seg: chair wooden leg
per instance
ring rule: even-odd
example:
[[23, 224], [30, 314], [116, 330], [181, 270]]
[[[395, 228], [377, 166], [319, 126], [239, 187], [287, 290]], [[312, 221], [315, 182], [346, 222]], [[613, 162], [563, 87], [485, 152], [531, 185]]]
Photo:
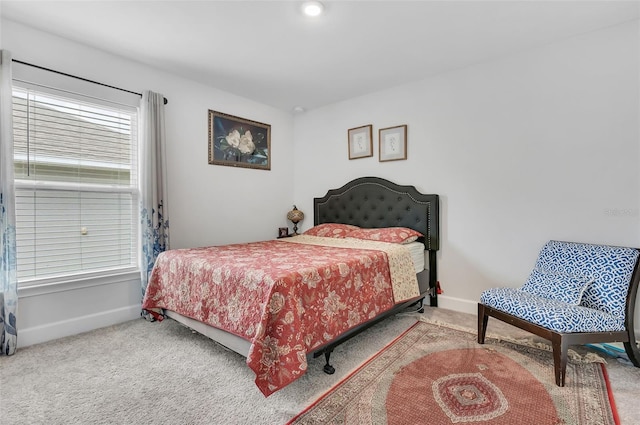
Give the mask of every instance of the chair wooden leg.
[[566, 340], [562, 338], [562, 335], [558, 334], [554, 334], [551, 341], [552, 342], [552, 346], [554, 362], [554, 367], [556, 386], [565, 387], [566, 367], [567, 363], [568, 347]]
[[488, 317], [485, 312], [485, 307], [482, 303], [478, 303], [478, 344], [484, 344], [485, 340], [486, 330], [488, 321]]

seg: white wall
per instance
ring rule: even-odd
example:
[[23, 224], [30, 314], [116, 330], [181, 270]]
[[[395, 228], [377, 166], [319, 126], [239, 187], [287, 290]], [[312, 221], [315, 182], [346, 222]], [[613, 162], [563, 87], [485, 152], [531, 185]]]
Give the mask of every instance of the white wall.
[[[293, 205], [293, 161], [293, 117], [289, 113], [163, 72], [2, 19], [1, 30], [2, 47], [11, 51], [13, 58], [137, 92], [147, 89], [162, 93], [170, 100], [166, 108], [166, 127], [168, 147], [169, 208], [172, 248], [241, 242], [274, 238], [278, 227], [287, 226], [286, 213]], [[19, 345], [24, 346], [47, 339], [89, 329], [78, 324], [91, 322], [95, 328], [136, 317], [139, 312], [139, 280], [134, 278], [125, 283], [118, 279], [95, 287], [48, 293], [20, 290], [18, 317], [20, 329]], [[207, 159], [208, 113], [210, 109], [270, 124], [272, 155], [270, 171], [209, 165]]]
[[[440, 194], [442, 247], [439, 255], [439, 279], [445, 292], [439, 305], [473, 313], [481, 290], [498, 285], [519, 286], [526, 277], [541, 246], [548, 238], [640, 246], [640, 183], [638, 22], [625, 24], [494, 61], [451, 72], [408, 85], [335, 104], [295, 117], [261, 104], [6, 21], [1, 21], [1, 46], [12, 51], [15, 58], [136, 91], [150, 89], [168, 96], [167, 112], [172, 248], [274, 238], [277, 227], [288, 225], [284, 216], [293, 203], [306, 212], [312, 212], [312, 199], [356, 177], [372, 175], [415, 186], [421, 191]], [[137, 315], [137, 281], [113, 283], [48, 294], [22, 292], [18, 314], [21, 346], [81, 330], [84, 320], [96, 327]], [[272, 171], [240, 169], [207, 165], [207, 109], [212, 109], [272, 124]], [[377, 129], [400, 124], [408, 124], [408, 161], [378, 163]], [[375, 157], [348, 161], [347, 129], [367, 124], [374, 124]], [[304, 230], [312, 224], [311, 216], [301, 224]], [[86, 308], [97, 307], [92, 315]], [[50, 320], [47, 309], [54, 309]]]
[[[295, 197], [299, 207], [311, 211], [312, 198], [355, 177], [372, 175], [415, 186], [423, 192], [441, 194], [441, 245], [438, 276], [444, 292], [439, 305], [474, 313], [481, 291], [494, 286], [519, 286], [524, 282], [543, 243], [551, 239], [640, 246], [639, 39], [636, 21], [515, 55], [325, 107], [296, 118]], [[408, 160], [378, 163], [377, 129], [401, 124], [408, 124]], [[367, 124], [374, 124], [374, 158], [347, 160], [347, 129]]]

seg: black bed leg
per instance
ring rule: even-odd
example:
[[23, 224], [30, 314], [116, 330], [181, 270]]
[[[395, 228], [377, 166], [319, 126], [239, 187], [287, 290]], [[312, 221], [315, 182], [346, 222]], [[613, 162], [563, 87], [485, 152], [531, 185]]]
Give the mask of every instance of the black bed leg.
[[323, 371], [327, 374], [332, 374], [335, 372], [335, 368], [329, 364], [329, 360], [331, 355], [331, 351], [327, 351], [324, 353], [325, 357], [326, 363], [324, 367], [323, 366]]

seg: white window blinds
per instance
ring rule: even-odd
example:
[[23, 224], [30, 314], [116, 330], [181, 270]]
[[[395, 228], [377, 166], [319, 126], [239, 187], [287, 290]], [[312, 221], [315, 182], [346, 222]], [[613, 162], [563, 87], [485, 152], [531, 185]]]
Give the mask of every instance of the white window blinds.
[[77, 274], [137, 268], [137, 207], [138, 203], [137, 156], [137, 109], [130, 107], [82, 97], [76, 94], [72, 96], [50, 89], [45, 92], [29, 87], [14, 86], [13, 97], [17, 233], [18, 280], [21, 286], [32, 284], [46, 278], [65, 277]]

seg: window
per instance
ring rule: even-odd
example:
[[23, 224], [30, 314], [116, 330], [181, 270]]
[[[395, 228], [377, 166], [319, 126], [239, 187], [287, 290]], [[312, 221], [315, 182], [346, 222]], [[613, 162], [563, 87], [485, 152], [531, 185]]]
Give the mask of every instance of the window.
[[14, 151], [16, 195], [16, 224], [18, 271], [19, 286], [25, 286], [72, 275], [99, 275], [107, 272], [136, 270], [138, 266], [138, 246], [137, 108], [103, 101], [51, 89], [36, 89], [18, 84], [13, 87]]

